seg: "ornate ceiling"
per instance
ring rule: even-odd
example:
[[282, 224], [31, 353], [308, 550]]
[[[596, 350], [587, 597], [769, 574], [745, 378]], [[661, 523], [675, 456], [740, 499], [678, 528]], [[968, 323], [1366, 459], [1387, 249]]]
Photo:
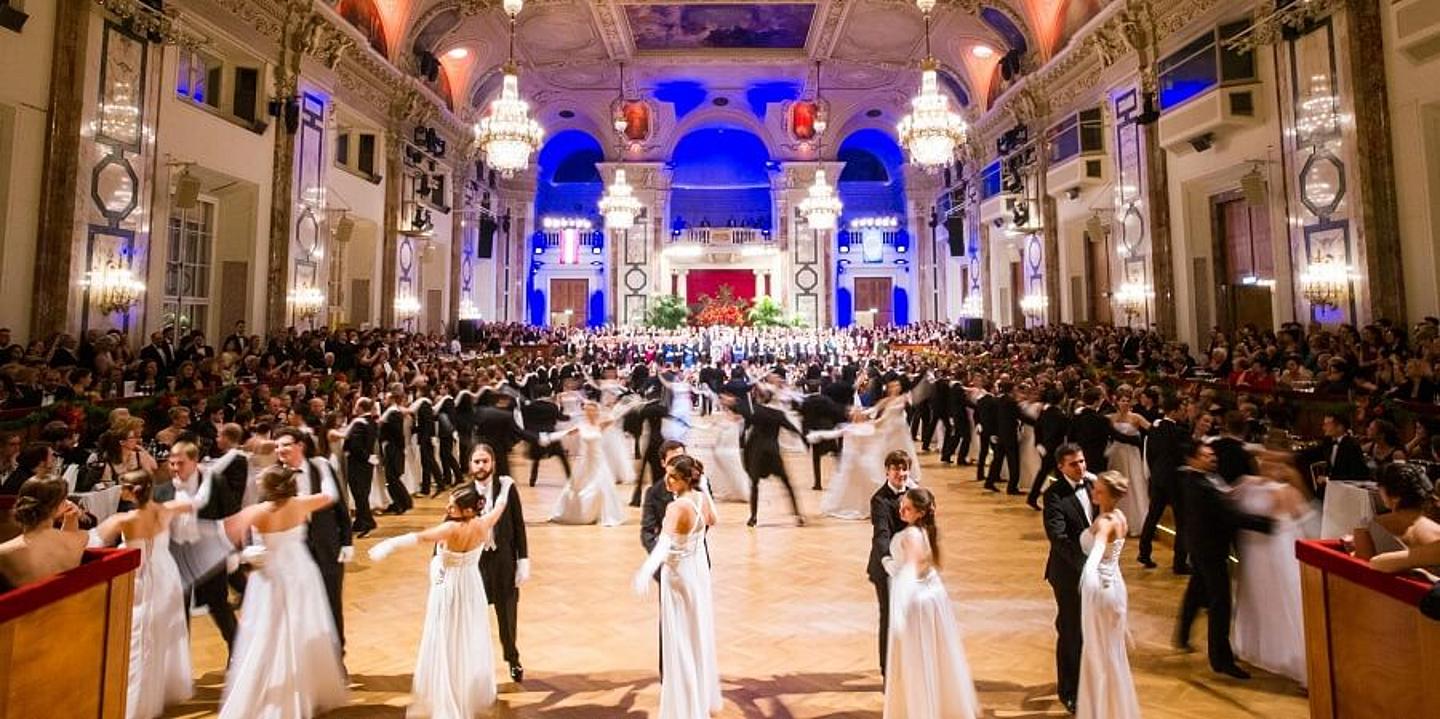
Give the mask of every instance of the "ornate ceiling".
[[[825, 142], [832, 148], [848, 133], [866, 127], [891, 127], [907, 110], [925, 51], [923, 18], [912, 0], [766, 0], [748, 3], [635, 0], [528, 0], [517, 22], [516, 50], [521, 66], [521, 89], [550, 133], [572, 128], [587, 131], [611, 145], [611, 108], [620, 95], [622, 62], [626, 97], [648, 99], [655, 108], [657, 131], [652, 143], [628, 149], [632, 159], [658, 159], [678, 139], [675, 132], [705, 121], [774, 131], [783, 102], [813, 95], [816, 61], [823, 61], [822, 89], [832, 115]], [[932, 50], [944, 68], [945, 87], [971, 116], [980, 114], [1011, 78], [1040, 67], [1111, 0], [942, 0], [935, 12]], [[415, 74], [417, 49], [437, 55], [444, 72], [434, 86], [462, 118], [478, 115], [498, 90], [498, 70], [507, 57], [507, 20], [497, 0], [337, 0], [336, 9], [369, 38], [371, 47], [403, 70]], [[777, 155], [804, 155], [803, 148], [776, 146]]]

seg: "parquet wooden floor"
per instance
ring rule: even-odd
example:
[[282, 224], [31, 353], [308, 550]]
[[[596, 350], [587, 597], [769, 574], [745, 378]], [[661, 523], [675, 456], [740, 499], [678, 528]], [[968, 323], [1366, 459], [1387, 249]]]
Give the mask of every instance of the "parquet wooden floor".
[[[747, 529], [745, 506], [723, 503], [720, 524], [711, 534], [716, 592], [716, 618], [726, 717], [792, 719], [880, 719], [882, 695], [876, 653], [874, 592], [865, 575], [870, 525], [816, 517], [807, 528], [795, 527], [779, 483], [762, 484], [761, 526]], [[658, 598], [633, 596], [628, 581], [644, 558], [638, 539], [639, 509], [623, 527], [552, 526], [544, 521], [564, 479], [553, 460], [542, 467], [540, 484], [522, 491], [535, 574], [520, 596], [520, 649], [527, 676], [522, 687], [504, 681], [494, 717], [552, 717], [558, 719], [638, 719], [658, 716], [657, 647]], [[1042, 576], [1047, 547], [1038, 515], [1017, 498], [982, 492], [971, 468], [948, 468], [932, 454], [922, 455], [925, 484], [937, 492], [945, 581], [950, 592], [985, 714], [991, 717], [1061, 717], [1066, 715], [1054, 697], [1054, 600]], [[1264, 718], [1306, 717], [1307, 701], [1296, 683], [1259, 672], [1247, 683], [1219, 677], [1207, 671], [1203, 619], [1193, 635], [1197, 653], [1183, 655], [1169, 646], [1183, 581], [1162, 570], [1145, 571], [1134, 563], [1135, 543], [1126, 545], [1124, 568], [1130, 592], [1131, 660], [1146, 718]], [[425, 526], [441, 517], [440, 500], [423, 500], [404, 518], [384, 517], [380, 531], [358, 543], [358, 558], [345, 577], [345, 608], [352, 689], [350, 705], [326, 717], [403, 717], [425, 605], [427, 552], [411, 549], [374, 566], [363, 553], [375, 540]], [[192, 624], [197, 698], [171, 712], [176, 717], [214, 716], [223, 683], [224, 647], [208, 617], [196, 617]], [[806, 512], [817, 512], [820, 494], [809, 490], [809, 458], [798, 454], [786, 457]], [[514, 468], [525, 478], [529, 467], [518, 453]], [[1168, 549], [1157, 556], [1166, 567]]]

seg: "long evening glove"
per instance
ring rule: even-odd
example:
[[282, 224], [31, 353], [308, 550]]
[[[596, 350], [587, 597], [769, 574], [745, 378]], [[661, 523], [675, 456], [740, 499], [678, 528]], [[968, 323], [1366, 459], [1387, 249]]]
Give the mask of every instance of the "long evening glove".
[[645, 562], [632, 579], [632, 587], [637, 596], [643, 596], [648, 593], [648, 589], [654, 575], [666, 558], [673, 545], [673, 541], [668, 533], [662, 531], [657, 539], [656, 544]]
[[373, 546], [368, 552], [369, 558], [373, 561], [382, 561], [399, 549], [419, 545], [419, 536], [413, 532], [383, 540]]

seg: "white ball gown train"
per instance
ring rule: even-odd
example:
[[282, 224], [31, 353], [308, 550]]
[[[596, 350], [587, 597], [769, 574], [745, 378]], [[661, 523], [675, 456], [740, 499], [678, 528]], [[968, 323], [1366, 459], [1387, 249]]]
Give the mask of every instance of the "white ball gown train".
[[144, 719], [161, 716], [166, 706], [189, 700], [192, 695], [192, 672], [183, 585], [178, 568], [169, 549], [169, 531], [164, 531], [151, 538], [134, 542], [126, 541], [122, 546], [141, 550], [141, 563], [134, 582], [126, 714], [127, 719]]
[[1082, 635], [1084, 639], [1077, 697], [1077, 719], [1137, 719], [1141, 716], [1127, 655], [1128, 617], [1128, 594], [1119, 563], [1124, 537], [1107, 544], [1095, 544], [1092, 532], [1081, 535], [1081, 546], [1088, 552], [1080, 582]]
[[583, 421], [576, 432], [579, 436], [580, 456], [575, 470], [557, 498], [550, 518], [551, 522], [562, 524], [599, 524], [603, 526], [618, 526], [625, 521], [626, 513], [615, 490], [616, 477], [612, 472], [604, 442], [606, 437], [602, 429]]
[[744, 468], [740, 444], [743, 420], [727, 409], [714, 415], [711, 425], [715, 430], [714, 446], [711, 450], [710, 462], [705, 466], [712, 493], [717, 501], [749, 502], [750, 480]]
[[837, 430], [810, 433], [816, 439], [843, 438], [843, 447], [837, 469], [821, 499], [821, 512], [827, 516], [849, 520], [864, 520], [868, 518], [870, 499], [884, 478], [884, 457], [888, 450], [872, 422], [848, 423]]
[[1277, 517], [1270, 535], [1247, 530], [1238, 531], [1237, 542], [1240, 559], [1235, 591], [1235, 613], [1231, 633], [1232, 646], [1237, 656], [1267, 671], [1294, 679], [1303, 685], [1307, 684], [1307, 674], [1299, 563], [1295, 555], [1295, 542], [1305, 537], [1301, 529], [1303, 520], [1278, 515], [1276, 508], [1277, 494], [1287, 486], [1276, 482], [1247, 483], [1236, 488], [1237, 504], [1244, 512]]
[[465, 552], [453, 552], [441, 545], [432, 559], [429, 572], [430, 584], [426, 614], [412, 686], [413, 702], [407, 710], [407, 717], [442, 719], [466, 719], [482, 715], [494, 705], [497, 695], [489, 607], [478, 564], [484, 544]]
[[[933, 565], [933, 554], [924, 531], [910, 526], [891, 540], [890, 619], [887, 653], [887, 677], [884, 696], [884, 719], [973, 719], [979, 715], [979, 704], [962, 642], [961, 633], [942, 579]], [[906, 557], [902, 541], [908, 535], [917, 538], [921, 551], [917, 557]]]
[[301, 524], [291, 529], [258, 535], [266, 550], [264, 565], [249, 575], [235, 646], [227, 676], [220, 719], [303, 719], [346, 703], [346, 682], [341, 664], [340, 647], [321, 576], [306, 544], [307, 524]]

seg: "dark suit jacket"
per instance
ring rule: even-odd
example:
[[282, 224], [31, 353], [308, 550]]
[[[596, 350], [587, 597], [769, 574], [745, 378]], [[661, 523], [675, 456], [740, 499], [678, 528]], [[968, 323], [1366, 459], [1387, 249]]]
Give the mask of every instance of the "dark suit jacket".
[[[248, 460], [242, 452], [228, 452], [209, 469], [211, 476], [211, 491], [208, 503], [196, 513], [199, 518], [210, 520], [221, 520], [238, 512], [242, 507], [244, 493], [248, 480]], [[226, 462], [221, 466], [220, 461]]]
[[513, 414], [509, 411], [493, 407], [482, 407], [477, 414], [476, 426], [477, 434], [482, 442], [489, 444], [495, 451], [497, 456], [503, 453], [507, 455], [512, 447], [521, 440], [538, 443], [538, 435], [516, 426]]
[[1086, 407], [1080, 410], [1069, 422], [1069, 439], [1081, 447], [1087, 461], [1088, 469], [1093, 472], [1103, 471], [1107, 465], [1105, 457], [1105, 451], [1113, 433], [1110, 419], [1095, 409]]
[[[528, 558], [528, 544], [519, 492], [512, 483], [505, 509], [492, 531], [492, 540], [496, 549], [482, 553], [479, 563], [479, 567], [489, 603], [494, 605], [496, 598], [513, 594], [516, 588], [516, 573], [519, 560]], [[499, 477], [491, 477], [485, 507], [493, 506], [499, 487]]]
[[1075, 490], [1064, 477], [1056, 477], [1044, 491], [1043, 521], [1050, 547], [1045, 570], [1045, 578], [1052, 583], [1078, 584], [1085, 561], [1079, 538], [1089, 527], [1091, 523]]
[[1049, 405], [1042, 410], [1035, 423], [1036, 444], [1045, 448], [1048, 455], [1053, 456], [1060, 445], [1064, 443], [1068, 428], [1068, 418], [1060, 407], [1053, 405]]
[[1199, 561], [1224, 561], [1231, 549], [1237, 530], [1246, 529], [1269, 533], [1274, 521], [1268, 517], [1248, 514], [1240, 511], [1206, 474], [1185, 466], [1177, 473], [1184, 499], [1180, 508], [1184, 518], [1185, 534], [1189, 553]]
[[1020, 407], [1013, 396], [1006, 395], [997, 397], [994, 410], [995, 424], [986, 428], [990, 435], [997, 438], [1000, 445], [1005, 446], [1011, 446], [1018, 445], [1019, 441], [1018, 433], [1021, 415]]
[[779, 476], [784, 473], [783, 461], [780, 453], [779, 432], [783, 428], [800, 436], [800, 432], [781, 411], [762, 405], [755, 405], [753, 408], [743, 411], [746, 423], [742, 453], [744, 467], [751, 477]]
[[664, 518], [669, 504], [674, 501], [674, 496], [662, 481], [652, 483], [645, 493], [642, 512], [641, 531], [641, 543], [647, 553], [653, 551], [662, 530]]
[[1303, 455], [1307, 466], [1316, 462], [1327, 462], [1330, 466], [1329, 478], [1341, 480], [1361, 480], [1370, 479], [1370, 469], [1357, 439], [1353, 435], [1345, 434], [1338, 442], [1328, 437], [1317, 446]]
[[1255, 474], [1256, 468], [1252, 457], [1242, 441], [1236, 438], [1227, 436], [1222, 436], [1209, 443], [1217, 458], [1217, 473], [1229, 484], [1233, 485], [1239, 480], [1241, 476]]
[[889, 485], [887, 480], [872, 496], [870, 502], [870, 520], [872, 527], [872, 535], [867, 572], [870, 581], [877, 583], [888, 582], [888, 575], [883, 564], [883, 558], [890, 555], [890, 547], [893, 536], [905, 528], [905, 524], [899, 517], [900, 496]]
[[[311, 515], [307, 533], [306, 541], [312, 555], [322, 572], [340, 572], [339, 555], [340, 547], [352, 545], [351, 521], [348, 507], [342, 492], [334, 504]], [[310, 485], [307, 490], [311, 493], [320, 493], [322, 486], [322, 467], [327, 460], [319, 458], [308, 458]], [[329, 471], [328, 467], [324, 467], [323, 471]]]
[[1162, 417], [1154, 422], [1146, 436], [1145, 455], [1152, 482], [1170, 488], [1179, 469], [1184, 463], [1184, 446], [1189, 440], [1191, 432], [1188, 427], [1173, 420]]

